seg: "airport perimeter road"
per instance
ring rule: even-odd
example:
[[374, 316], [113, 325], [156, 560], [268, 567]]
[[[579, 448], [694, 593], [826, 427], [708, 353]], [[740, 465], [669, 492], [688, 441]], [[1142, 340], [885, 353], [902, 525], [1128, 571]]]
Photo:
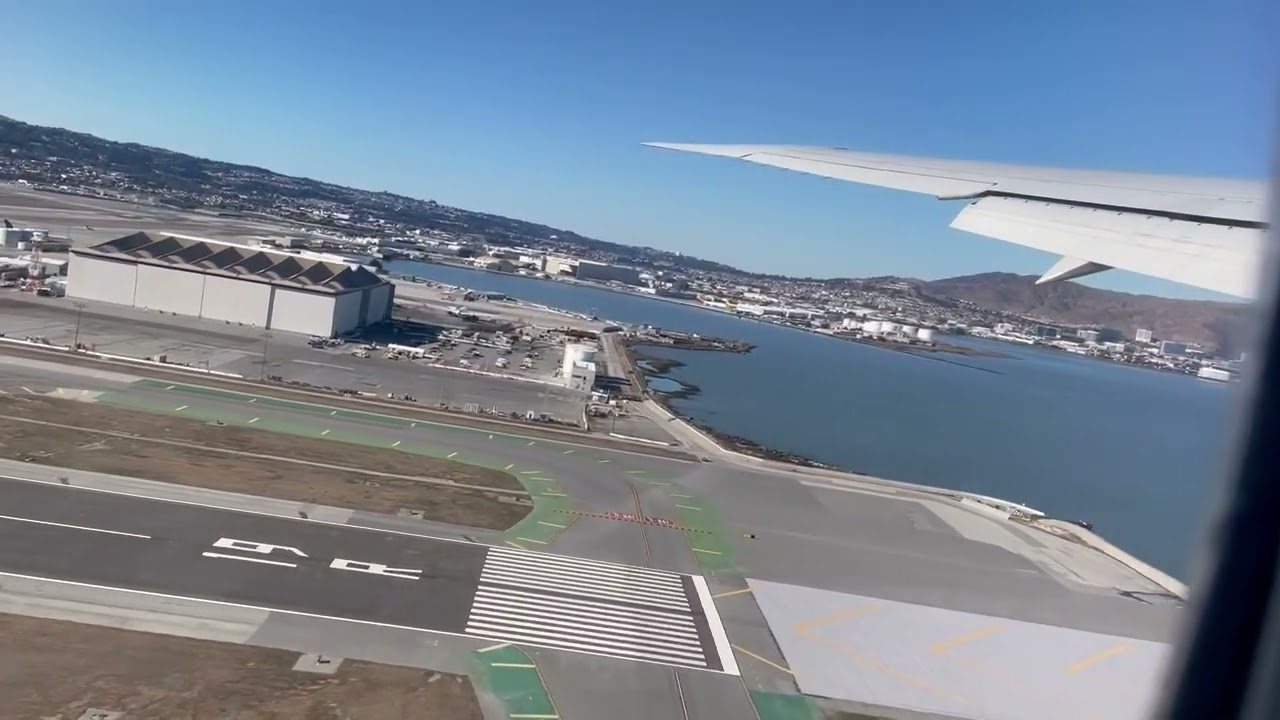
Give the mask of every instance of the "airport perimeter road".
[[0, 573], [237, 605], [378, 626], [442, 633], [680, 667], [736, 674], [736, 667], [703, 578], [580, 559], [300, 519], [294, 520], [12, 478], [0, 478]]

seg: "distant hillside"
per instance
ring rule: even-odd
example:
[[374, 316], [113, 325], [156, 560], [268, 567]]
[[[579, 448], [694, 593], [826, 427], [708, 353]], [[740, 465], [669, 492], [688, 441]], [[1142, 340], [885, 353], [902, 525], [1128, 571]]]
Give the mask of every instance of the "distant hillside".
[[985, 273], [918, 283], [918, 288], [925, 295], [966, 300], [987, 309], [1071, 324], [1094, 324], [1122, 330], [1130, 339], [1137, 328], [1150, 328], [1158, 338], [1200, 343], [1229, 353], [1237, 351], [1244, 340], [1245, 320], [1250, 308], [1247, 304], [1173, 299], [1096, 289], [1068, 281], [1035, 286], [1035, 276], [1024, 276], [1007, 273]]

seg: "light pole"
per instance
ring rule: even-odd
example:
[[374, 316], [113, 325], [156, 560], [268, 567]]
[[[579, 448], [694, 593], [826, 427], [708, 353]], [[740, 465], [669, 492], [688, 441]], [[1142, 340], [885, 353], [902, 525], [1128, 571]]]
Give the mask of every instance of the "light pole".
[[267, 362], [267, 357], [268, 345], [271, 335], [269, 330], [264, 330], [263, 335], [263, 345], [260, 368], [259, 381], [263, 381], [265, 378], [265, 370]]
[[77, 310], [76, 321], [73, 344], [73, 351], [79, 351], [79, 338], [82, 312], [86, 305], [85, 303], [77, 301], [72, 304]]

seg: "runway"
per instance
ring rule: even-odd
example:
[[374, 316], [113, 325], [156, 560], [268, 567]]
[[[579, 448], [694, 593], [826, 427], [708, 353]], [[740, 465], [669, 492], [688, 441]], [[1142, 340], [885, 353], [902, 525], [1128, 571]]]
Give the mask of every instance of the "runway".
[[0, 573], [212, 602], [410, 630], [457, 635], [736, 675], [736, 666], [705, 583], [701, 577], [569, 557], [302, 519], [289, 519], [0, 476]]

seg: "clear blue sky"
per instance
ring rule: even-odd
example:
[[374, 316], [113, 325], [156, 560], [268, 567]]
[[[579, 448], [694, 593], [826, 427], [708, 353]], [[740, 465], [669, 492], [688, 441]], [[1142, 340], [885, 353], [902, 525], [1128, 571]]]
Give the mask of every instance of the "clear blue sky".
[[[755, 270], [824, 275], [902, 274], [928, 278], [995, 270], [1040, 273], [1053, 261], [1040, 253], [946, 228], [958, 207], [921, 196], [852, 185], [726, 160], [642, 148], [646, 140], [827, 144], [869, 150], [1021, 162], [1245, 177], [1266, 175], [1280, 60], [1280, 15], [1263, 0], [1071, 0], [1067, 2], [908, 0], [574, 2], [562, 1], [335, 2], [328, 0], [248, 2], [0, 0], [6, 57], [0, 114], [361, 187], [388, 190], [551, 224], [608, 240], [683, 251]], [[1195, 296], [1198, 292], [1122, 272], [1091, 279], [1099, 287]]]

